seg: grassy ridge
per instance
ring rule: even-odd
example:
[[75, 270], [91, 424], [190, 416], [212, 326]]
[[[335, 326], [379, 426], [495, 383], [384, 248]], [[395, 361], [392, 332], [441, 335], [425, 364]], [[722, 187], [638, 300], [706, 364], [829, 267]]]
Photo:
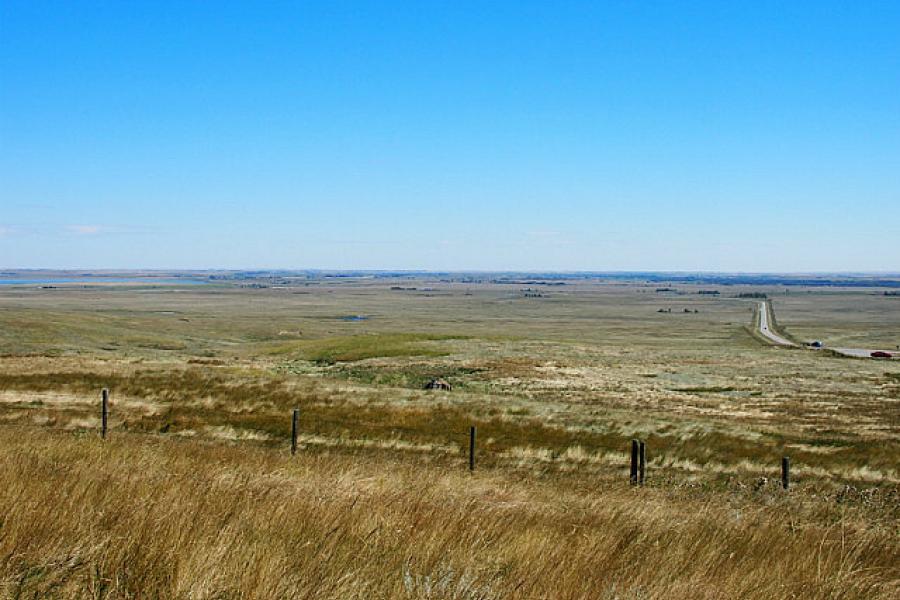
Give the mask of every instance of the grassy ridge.
[[[258, 369], [198, 365], [179, 368], [132, 366], [127, 372], [107, 362], [107, 372], [67, 371], [0, 373], [0, 390], [19, 400], [0, 403], [0, 413], [7, 423], [36, 421], [50, 427], [73, 429], [94, 428], [97, 420], [96, 397], [103, 386], [112, 390], [112, 428], [117, 430], [253, 440], [263, 444], [282, 445], [290, 426], [287, 417], [294, 406], [301, 409], [301, 433], [307, 445], [331, 447], [407, 446], [441, 454], [461, 452], [466, 445], [465, 433], [473, 423], [481, 432], [483, 459], [488, 464], [519, 464], [591, 469], [598, 464], [622, 465], [629, 440], [636, 435], [648, 441], [651, 466], [657, 473], [671, 470], [683, 476], [723, 478], [733, 475], [749, 478], [773, 473], [785, 452], [792, 456], [797, 474], [807, 478], [827, 477], [836, 481], [889, 483], [896, 476], [896, 457], [900, 449], [897, 440], [859, 440], [829, 431], [807, 433], [768, 429], [749, 434], [726, 423], [703, 423], [645, 409], [641, 415], [606, 410], [603, 418], [585, 422], [565, 414], [549, 421], [540, 411], [541, 404], [492, 403], [490, 396], [455, 392], [450, 394], [350, 385], [338, 380], [277, 375]], [[702, 396], [721, 390], [691, 388], [688, 392]]]

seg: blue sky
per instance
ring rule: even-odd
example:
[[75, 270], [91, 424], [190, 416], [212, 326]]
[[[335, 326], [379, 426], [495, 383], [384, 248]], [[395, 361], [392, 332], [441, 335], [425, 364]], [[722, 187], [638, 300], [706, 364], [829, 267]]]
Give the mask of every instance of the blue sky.
[[353, 268], [581, 270], [900, 271], [900, 2], [245, 2], [49, 2], [1, 0], [0, 5], [0, 267], [104, 268]]

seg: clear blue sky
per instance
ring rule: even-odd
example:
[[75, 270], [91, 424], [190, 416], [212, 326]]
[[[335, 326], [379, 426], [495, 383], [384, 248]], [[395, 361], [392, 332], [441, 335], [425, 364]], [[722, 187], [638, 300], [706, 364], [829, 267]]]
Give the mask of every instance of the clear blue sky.
[[577, 270], [900, 271], [900, 1], [885, 2], [293, 2], [51, 2], [0, 0], [0, 267], [147, 268], [356, 268]]

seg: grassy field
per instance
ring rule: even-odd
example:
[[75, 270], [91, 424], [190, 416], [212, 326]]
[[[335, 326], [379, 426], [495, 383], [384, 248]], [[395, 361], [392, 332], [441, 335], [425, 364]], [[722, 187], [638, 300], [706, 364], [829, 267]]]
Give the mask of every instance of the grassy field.
[[[456, 283], [422, 279], [307, 280], [258, 290], [228, 283], [184, 286], [99, 285], [0, 286], [0, 446], [3, 474], [0, 589], [5, 597], [108, 597], [531, 598], [890, 598], [900, 594], [900, 364], [767, 346], [752, 333], [754, 301], [734, 296], [759, 290], [772, 296], [779, 326], [798, 339], [821, 339], [832, 345], [895, 347], [900, 341], [900, 303], [871, 289], [723, 286], [718, 297], [697, 294], [710, 286], [674, 285], [676, 292], [657, 292], [659, 283], [568, 281], [563, 285]], [[648, 482], [641, 490], [627, 486], [628, 440], [638, 437], [648, 442]], [[97, 440], [99, 391], [107, 386], [112, 392], [111, 439]], [[478, 472], [465, 472], [468, 426], [479, 430]], [[791, 455], [795, 485], [786, 494], [775, 484], [781, 456]], [[300, 408], [300, 453], [289, 456], [290, 411]], [[448, 379], [454, 391], [432, 393], [421, 388], [432, 376]]]
[[790, 331], [804, 340], [822, 340], [827, 346], [842, 347], [879, 348], [888, 350], [897, 349], [900, 344], [900, 296], [886, 296], [877, 292], [849, 294], [820, 293], [788, 294], [775, 297], [774, 302], [780, 318], [789, 325]]

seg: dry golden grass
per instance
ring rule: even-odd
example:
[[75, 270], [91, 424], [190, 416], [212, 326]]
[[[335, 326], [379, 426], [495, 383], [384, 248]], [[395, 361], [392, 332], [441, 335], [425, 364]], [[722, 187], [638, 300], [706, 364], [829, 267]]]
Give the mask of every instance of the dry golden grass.
[[[761, 395], [730, 396], [727, 387], [675, 387], [665, 371], [653, 378], [630, 375], [626, 369], [603, 365], [604, 355], [594, 354], [567, 362], [573, 366], [545, 365], [516, 355], [466, 364], [479, 366], [470, 369], [441, 362], [422, 363], [419, 357], [356, 361], [337, 370], [314, 371], [299, 376], [244, 362], [224, 365], [136, 362], [35, 357], [0, 359], [0, 421], [9, 424], [38, 424], [72, 430], [97, 428], [99, 389], [109, 387], [112, 393], [112, 428], [121, 430], [284, 443], [291, 409], [300, 406], [303, 441], [314, 446], [391, 447], [442, 454], [462, 451], [469, 425], [476, 424], [482, 432], [482, 445], [488, 462], [547, 462], [569, 469], [621, 460], [632, 436], [648, 440], [651, 468], [675, 472], [684, 478], [771, 475], [785, 453], [792, 455], [797, 475], [856, 485], [894, 485], [898, 484], [897, 385], [882, 373], [854, 370], [854, 378], [879, 384], [878, 393], [831, 397], [797, 391], [782, 399]], [[461, 385], [452, 393], [434, 393], [370, 381], [357, 375], [368, 370], [405, 372], [409, 378], [428, 371], [455, 368]], [[615, 384], [628, 388], [599, 394], [590, 386]], [[630, 389], [635, 386], [665, 386], [669, 391], [651, 388]], [[822, 376], [814, 384], [829, 383]]]
[[129, 434], [102, 441], [95, 436], [20, 427], [0, 429], [0, 582], [3, 597], [186, 598], [800, 598], [896, 598], [900, 588], [896, 522], [866, 520], [858, 507], [843, 508], [829, 500], [765, 489], [749, 499], [648, 488], [634, 489], [587, 477], [572, 481], [561, 476], [511, 474], [497, 469], [470, 475], [454, 464], [438, 465], [380, 455], [355, 456], [321, 454], [291, 456], [280, 450]]

